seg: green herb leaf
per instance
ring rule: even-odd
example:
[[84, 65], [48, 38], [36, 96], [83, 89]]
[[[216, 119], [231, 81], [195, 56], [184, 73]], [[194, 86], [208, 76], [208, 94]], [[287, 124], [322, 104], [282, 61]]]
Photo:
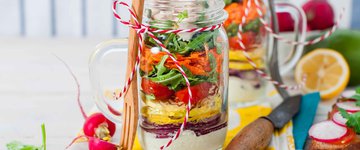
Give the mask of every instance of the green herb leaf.
[[43, 145], [42, 144], [43, 150], [46, 150], [46, 134], [45, 125], [44, 122], [41, 126], [42, 132], [42, 143]]
[[234, 23], [231, 23], [230, 25], [226, 27], [226, 29], [228, 37], [232, 37], [237, 36], [238, 31], [239, 29], [239, 25]]
[[244, 31], [245, 32], [250, 31], [254, 31], [252, 32], [258, 33], [261, 25], [260, 19], [256, 19], [252, 21], [245, 25], [243, 29]]
[[356, 89], [356, 94], [360, 94], [360, 87], [359, 87], [357, 88]]
[[162, 21], [155, 20], [151, 20], [149, 23], [151, 27], [151, 28], [164, 29], [170, 29], [174, 27], [176, 23], [177, 22], [175, 22], [171, 20], [165, 20], [167, 21], [161, 20]]
[[188, 12], [189, 11], [185, 10], [184, 11], [180, 13], [177, 15], [178, 21], [178, 22], [182, 22], [184, 19], [188, 18]]
[[228, 5], [232, 3], [232, 0], [224, 0], [225, 5]]
[[356, 106], [360, 106], [360, 88], [356, 88], [356, 94], [351, 97], [351, 99], [355, 99], [356, 101]]
[[214, 55], [211, 53], [208, 54], [209, 56], [210, 68], [211, 66], [212, 70], [216, 70], [217, 66], [217, 62]]
[[164, 55], [161, 60], [155, 67], [157, 70], [157, 74], [156, 72], [157, 76], [163, 75], [162, 74], [168, 70], [164, 65], [168, 57], [168, 55]]
[[350, 116], [350, 114], [345, 110], [341, 108], [338, 108], [339, 111], [342, 116], [342, 117], [347, 118], [351, 117]]
[[355, 114], [350, 114], [343, 109], [339, 108], [338, 108], [340, 112], [340, 114], [345, 118], [349, 120], [346, 123], [347, 126], [352, 128], [356, 131], [355, 132], [359, 134], [360, 132], [360, 112], [354, 113]]
[[165, 74], [156, 76], [157, 77], [148, 78], [151, 80], [157, 83], [159, 83], [163, 85], [168, 86], [172, 89], [175, 90], [177, 89], [181, 81], [178, 80], [182, 80], [182, 75], [176, 70], [171, 70], [171, 71]]
[[214, 35], [214, 32], [203, 32], [194, 38], [187, 44], [186, 49], [189, 50], [203, 50], [203, 48], [204, 44], [208, 42]]
[[45, 125], [43, 124], [41, 125], [42, 133], [42, 146], [39, 147], [37, 146], [30, 145], [24, 144], [18, 141], [14, 141], [7, 144], [6, 145], [7, 149], [10, 150], [46, 150], [46, 136]]
[[41, 147], [39, 147], [31, 145], [27, 145], [17, 141], [13, 141], [13, 142], [7, 144], [6, 146], [8, 150], [41, 150]]

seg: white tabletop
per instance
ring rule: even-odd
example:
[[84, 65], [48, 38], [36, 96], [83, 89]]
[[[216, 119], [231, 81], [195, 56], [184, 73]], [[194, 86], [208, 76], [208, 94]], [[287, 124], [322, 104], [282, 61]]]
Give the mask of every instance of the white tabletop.
[[[76, 103], [76, 89], [75, 84], [71, 77], [62, 63], [55, 58], [54, 54], [62, 58], [71, 66], [79, 80], [81, 85], [81, 98], [86, 110], [92, 109], [94, 103], [91, 92], [88, 69], [88, 62], [90, 54], [94, 51], [94, 47], [99, 43], [106, 39], [21, 39], [17, 38], [11, 39], [0, 39], [0, 137], [0, 149], [5, 149], [5, 144], [15, 139], [29, 144], [41, 145], [41, 133], [40, 126], [42, 122], [46, 124], [48, 144], [48, 149], [63, 149], [71, 141], [82, 126], [83, 120], [80, 112]], [[326, 118], [326, 113], [334, 101], [328, 101], [321, 104], [316, 120], [322, 120]]]
[[90, 110], [94, 103], [90, 90], [88, 67], [89, 56], [94, 50], [95, 45], [105, 39], [4, 39], [0, 39], [0, 143], [0, 149], [5, 149], [5, 144], [13, 140], [16, 140], [31, 144], [41, 145], [41, 131], [40, 127], [41, 123], [45, 123], [48, 137], [48, 145], [49, 149], [63, 149], [69, 143], [81, 126], [83, 121], [81, 114], [76, 103], [76, 91], [75, 84], [63, 64], [55, 58], [54, 54], [64, 59], [72, 68], [80, 81], [81, 87], [81, 98], [84, 104], [86, 110]]

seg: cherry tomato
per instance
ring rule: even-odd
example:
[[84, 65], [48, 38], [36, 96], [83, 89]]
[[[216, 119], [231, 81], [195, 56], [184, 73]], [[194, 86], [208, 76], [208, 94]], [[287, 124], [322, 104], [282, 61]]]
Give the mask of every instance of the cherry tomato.
[[[210, 91], [213, 86], [213, 84], [208, 82], [204, 82], [199, 84], [198, 84], [191, 87], [190, 88], [193, 97], [191, 103], [194, 104], [214, 93], [211, 91]], [[179, 100], [185, 103], [187, 103], [189, 98], [188, 88], [185, 88], [175, 93], [175, 95], [177, 98]]]
[[239, 39], [235, 36], [236, 37], [230, 37], [229, 40], [229, 45], [231, 49], [240, 50], [241, 48], [237, 40]]
[[170, 98], [174, 95], [175, 92], [167, 87], [163, 85], [152, 81], [148, 79], [143, 78], [141, 84], [142, 89], [145, 94], [150, 94], [154, 95], [156, 99], [161, 100], [166, 100]]
[[[256, 44], [256, 38], [257, 34], [253, 32], [249, 31], [249, 32], [242, 33], [242, 39], [243, 39], [242, 41], [246, 49], [247, 48], [251, 48], [253, 44]], [[229, 42], [230, 48], [237, 50], [238, 50], [242, 49], [239, 43], [238, 42], [238, 37], [237, 36], [229, 38]]]

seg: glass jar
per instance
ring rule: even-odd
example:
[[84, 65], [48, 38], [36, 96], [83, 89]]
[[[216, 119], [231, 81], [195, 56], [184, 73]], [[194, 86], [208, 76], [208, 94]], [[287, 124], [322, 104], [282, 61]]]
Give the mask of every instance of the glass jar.
[[[168, 149], [184, 149], [188, 150], [211, 149], [221, 149], [226, 136], [227, 125], [228, 55], [228, 41], [224, 28], [220, 28], [212, 31], [208, 31], [189, 33], [179, 33], [155, 34], [177, 60], [186, 74], [190, 82], [193, 99], [189, 119], [179, 138], [172, 142]], [[142, 49], [139, 72], [140, 115], [139, 128], [139, 139], [143, 148], [147, 150], [156, 150], [167, 143], [175, 134], [184, 120], [186, 108], [189, 97], [187, 86], [184, 78], [174, 63], [154, 40], [149, 37], [144, 37], [144, 49]], [[144, 22], [157, 29], [187, 29], [205, 27], [220, 24], [226, 19], [227, 14], [223, 9], [225, 3], [221, 0], [175, 0], [171, 1], [165, 0], [149, 0], [145, 2]]]
[[[264, 16], [259, 15], [255, 4], [255, 0], [225, 0], [226, 4], [225, 9], [228, 12], [229, 16], [224, 25], [228, 35], [230, 48], [229, 53], [229, 99], [231, 105], [240, 106], [247, 106], [256, 104], [267, 98], [266, 97], [267, 81], [258, 73], [245, 56], [242, 51], [246, 51], [257, 67], [259, 69], [264, 72], [267, 72], [268, 59], [274, 47], [274, 39], [265, 28], [265, 26], [261, 23], [260, 18], [261, 17], [271, 25], [272, 21], [277, 28], [277, 21], [273, 20], [276, 18], [271, 16], [273, 10], [271, 9], [268, 1], [257, 0], [258, 1], [262, 12]], [[277, 12], [289, 12], [295, 21], [295, 30], [294, 39], [299, 42], [305, 41], [306, 23], [306, 19], [304, 13], [298, 8], [291, 4], [282, 2], [275, 5]], [[290, 71], [295, 65], [302, 53], [303, 46], [295, 46], [286, 51], [289, 52], [289, 59], [281, 63], [281, 74], [284, 74]], [[238, 42], [239, 38], [238, 37], [239, 25], [242, 21], [243, 17], [245, 14], [245, 9], [248, 2], [251, 2], [245, 24], [243, 24], [243, 32], [241, 32], [242, 39], [245, 49], [242, 49]]]

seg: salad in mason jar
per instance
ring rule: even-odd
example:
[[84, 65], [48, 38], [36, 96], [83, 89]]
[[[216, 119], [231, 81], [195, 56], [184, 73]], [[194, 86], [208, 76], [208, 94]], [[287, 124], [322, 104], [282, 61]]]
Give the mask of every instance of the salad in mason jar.
[[[190, 114], [185, 129], [181, 134], [179, 138], [172, 142], [168, 149], [218, 149], [222, 147], [226, 135], [227, 119], [227, 89], [228, 65], [227, 67], [228, 47], [227, 38], [223, 28], [213, 30], [200, 32], [178, 33], [155, 33], [155, 35], [167, 49], [175, 58], [185, 72], [191, 87], [192, 98]], [[144, 149], [159, 149], [160, 146], [166, 145], [183, 123], [189, 98], [188, 88], [185, 79], [178, 68], [175, 63], [159, 45], [151, 37], [145, 37], [144, 42], [144, 48], [141, 53], [139, 74], [140, 78], [140, 97], [141, 101], [140, 110], [140, 142]], [[159, 29], [188, 29], [204, 27], [219, 24], [224, 21], [227, 16], [223, 9], [224, 5], [223, 1], [213, 0], [193, 0], [185, 1], [177, 0], [173, 1], [153, 0], [145, 3], [145, 15], [146, 21], [152, 28]]]
[[[265, 70], [265, 36], [266, 32], [264, 27], [261, 22], [255, 4], [255, 0], [225, 0], [226, 5], [225, 8], [226, 11], [229, 15], [228, 19], [224, 23], [224, 24], [229, 40], [230, 49], [229, 52], [229, 69], [229, 102], [246, 102], [255, 101], [265, 94], [266, 82], [258, 74], [253, 66], [249, 62], [245, 56], [242, 51], [246, 51], [250, 56], [259, 69]], [[241, 40], [245, 48], [240, 47], [238, 34], [239, 30], [239, 26], [242, 22], [243, 16], [247, 20], [242, 25]], [[245, 11], [247, 4], [250, 1], [251, 4], [249, 8], [248, 14], [249, 15], [245, 16]], [[261, 10], [265, 13], [265, 7]], [[261, 0], [258, 1], [263, 5]]]

